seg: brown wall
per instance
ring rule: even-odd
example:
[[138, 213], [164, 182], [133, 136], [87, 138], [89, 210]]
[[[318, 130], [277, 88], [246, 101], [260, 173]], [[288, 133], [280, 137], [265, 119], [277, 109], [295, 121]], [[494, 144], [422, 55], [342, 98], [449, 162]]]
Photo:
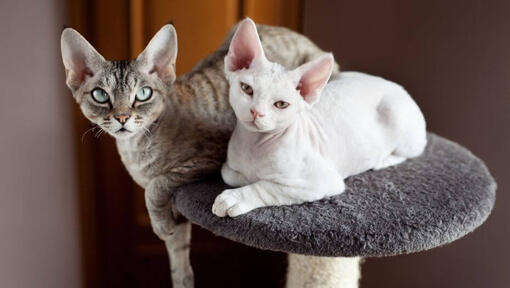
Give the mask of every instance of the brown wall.
[[66, 11], [63, 1], [2, 0], [0, 4], [0, 153], [0, 287], [18, 288], [33, 287], [81, 287], [81, 281], [79, 227], [77, 211], [77, 194], [75, 184], [75, 167], [71, 107], [72, 98], [66, 93], [60, 56], [59, 38]]
[[510, 1], [443, 1], [439, 0], [423, 1], [419, 0], [357, 1], [327, 1], [307, 0], [304, 4], [304, 32], [324, 49], [333, 51], [344, 70], [358, 70], [383, 76], [405, 86], [421, 107], [427, 119], [429, 130], [463, 144], [484, 160], [495, 177], [499, 185], [495, 210], [485, 225], [454, 244], [419, 254], [379, 259], [368, 259], [363, 267], [362, 288], [379, 287], [478, 287], [510, 287], [510, 224], [509, 194], [510, 182], [509, 168], [510, 156], [510, 37]]

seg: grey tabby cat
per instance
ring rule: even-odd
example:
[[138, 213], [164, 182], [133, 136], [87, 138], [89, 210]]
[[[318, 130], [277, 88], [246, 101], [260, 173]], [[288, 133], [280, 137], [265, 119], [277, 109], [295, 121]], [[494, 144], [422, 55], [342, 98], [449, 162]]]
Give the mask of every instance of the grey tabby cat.
[[[157, 33], [138, 57], [131, 61], [107, 61], [75, 30], [67, 27], [61, 34], [61, 50], [66, 73], [66, 82], [85, 116], [115, 138], [122, 161], [136, 183], [145, 188], [145, 199], [154, 232], [165, 242], [169, 255], [172, 274], [173, 287], [193, 287], [193, 274], [189, 261], [191, 224], [172, 208], [171, 198], [173, 190], [178, 186], [202, 179], [207, 175], [219, 171], [225, 159], [228, 141], [235, 124], [235, 117], [228, 103], [228, 84], [224, 76], [224, 61], [235, 27], [221, 46], [188, 73], [176, 79], [175, 64], [177, 53], [177, 35], [172, 25], [165, 25]], [[324, 53], [306, 37], [285, 28], [259, 25], [258, 29], [267, 58], [289, 68], [294, 68]]]

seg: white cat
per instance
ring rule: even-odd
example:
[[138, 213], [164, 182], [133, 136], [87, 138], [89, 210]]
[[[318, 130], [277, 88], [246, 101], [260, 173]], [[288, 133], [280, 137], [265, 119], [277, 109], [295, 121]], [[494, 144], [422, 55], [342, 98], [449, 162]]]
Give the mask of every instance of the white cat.
[[287, 205], [312, 201], [339, 194], [345, 190], [344, 178], [372, 169], [379, 169], [402, 162], [407, 158], [415, 157], [421, 154], [426, 144], [426, 124], [420, 109], [409, 95], [401, 86], [378, 77], [355, 72], [342, 72], [339, 78], [328, 83], [334, 63], [333, 55], [327, 54], [290, 71], [286, 70], [279, 64], [270, 62], [265, 58], [255, 25], [252, 21], [244, 21], [237, 30], [225, 59], [225, 72], [230, 85], [229, 101], [237, 117], [237, 124], [229, 143], [227, 160], [222, 169], [222, 177], [227, 184], [239, 188], [226, 190], [217, 196], [212, 209], [213, 213], [221, 217], [228, 215], [234, 217], [260, 207], [275, 205]]

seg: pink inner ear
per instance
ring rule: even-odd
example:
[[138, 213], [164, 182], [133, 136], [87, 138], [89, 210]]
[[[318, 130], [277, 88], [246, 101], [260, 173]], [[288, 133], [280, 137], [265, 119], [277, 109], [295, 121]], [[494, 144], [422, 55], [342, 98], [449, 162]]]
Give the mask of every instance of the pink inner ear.
[[232, 39], [226, 61], [228, 65], [228, 69], [233, 72], [245, 68], [249, 68], [254, 59], [262, 55], [263, 54], [262, 49], [255, 25], [252, 22], [245, 20], [240, 25]]
[[246, 48], [236, 47], [234, 51], [232, 52], [232, 56], [229, 65], [229, 70], [231, 71], [235, 71], [240, 70], [244, 68], [249, 68], [255, 57], [254, 53]]
[[162, 52], [161, 52], [157, 55], [155, 55], [153, 60], [151, 61], [154, 63], [152, 69], [147, 73], [150, 74], [155, 73], [157, 74], [159, 78], [164, 79], [168, 77], [171, 74], [173, 66], [170, 63], [170, 56]]
[[94, 75], [94, 73], [87, 67], [85, 67], [82, 71], [82, 76], [81, 80], [82, 82], [86, 80], [87, 76], [89, 77], [93, 77]]
[[311, 103], [315, 102], [318, 98], [320, 94], [322, 89], [326, 84], [330, 76], [333, 63], [332, 57], [322, 57], [311, 62], [305, 64], [298, 69], [303, 70], [301, 77], [298, 84], [296, 88], [300, 93], [306, 102]]
[[94, 74], [91, 69], [87, 66], [86, 61], [83, 56], [84, 55], [73, 55], [73, 57], [72, 70], [67, 72], [68, 80], [69, 84], [70, 84], [75, 87], [77, 87], [81, 86], [88, 76], [88, 77], [92, 77]]
[[314, 93], [325, 83], [324, 78], [322, 75], [313, 73], [317, 71], [308, 71], [304, 74], [302, 76], [299, 83], [296, 89], [300, 91], [300, 94], [304, 97], [308, 96], [312, 93]]

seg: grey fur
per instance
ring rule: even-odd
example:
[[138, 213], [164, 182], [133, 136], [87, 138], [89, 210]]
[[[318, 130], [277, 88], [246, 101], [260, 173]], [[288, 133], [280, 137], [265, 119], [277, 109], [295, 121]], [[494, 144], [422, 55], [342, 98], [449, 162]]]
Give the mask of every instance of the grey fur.
[[[223, 72], [224, 67], [223, 60], [227, 52], [229, 43], [235, 29], [235, 26], [218, 50], [202, 61], [190, 72], [176, 79], [175, 83], [149, 80], [140, 70], [146, 61], [107, 61], [100, 55], [76, 32], [68, 28], [63, 31], [63, 46], [71, 44], [84, 48], [91, 59], [88, 63], [94, 71], [96, 81], [87, 81], [83, 86], [79, 86], [68, 69], [69, 65], [64, 57], [68, 79], [67, 83], [86, 117], [116, 137], [109, 128], [114, 114], [121, 112], [128, 112], [138, 114], [147, 129], [129, 138], [117, 138], [117, 146], [123, 162], [133, 179], [145, 189], [146, 204], [154, 231], [166, 244], [170, 258], [174, 287], [193, 287], [193, 277], [189, 259], [190, 224], [172, 207], [170, 198], [174, 190], [181, 185], [199, 180], [210, 174], [218, 171], [225, 159], [227, 144], [235, 123], [235, 118], [228, 103], [228, 85]], [[306, 37], [285, 28], [259, 25], [258, 29], [267, 58], [280, 63], [289, 69], [294, 68], [324, 53]], [[146, 81], [154, 89], [155, 95], [145, 110], [136, 108], [129, 109], [129, 95], [133, 95], [133, 88], [137, 86], [138, 81]], [[99, 85], [108, 87], [116, 99], [112, 107], [99, 107], [90, 101], [90, 91]], [[63, 56], [67, 50], [63, 49]]]
[[219, 218], [211, 213], [211, 208], [217, 194], [227, 187], [220, 179], [184, 186], [174, 193], [174, 201], [176, 208], [191, 221], [219, 235], [257, 248], [319, 256], [386, 256], [427, 250], [453, 241], [472, 231], [486, 220], [494, 206], [496, 184], [483, 162], [460, 145], [430, 133], [425, 154], [396, 166], [377, 171], [370, 171], [348, 178], [346, 182], [347, 190], [343, 194], [319, 201], [297, 205], [260, 208], [235, 218]]

